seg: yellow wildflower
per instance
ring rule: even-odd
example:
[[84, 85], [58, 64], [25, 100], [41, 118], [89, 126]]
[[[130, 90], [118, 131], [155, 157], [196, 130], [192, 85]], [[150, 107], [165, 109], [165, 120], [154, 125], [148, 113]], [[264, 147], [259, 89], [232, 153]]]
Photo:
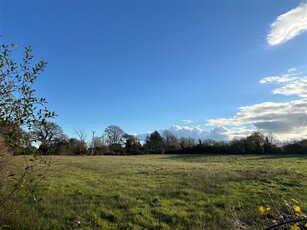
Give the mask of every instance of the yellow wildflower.
[[290, 229], [291, 230], [300, 230], [300, 228], [298, 224], [297, 223], [293, 225], [292, 225]]
[[261, 215], [264, 215], [268, 213], [271, 209], [270, 207], [259, 206], [258, 209]]
[[300, 212], [301, 211], [300, 206], [296, 205], [293, 205], [293, 208], [295, 212]]
[[264, 215], [265, 213], [265, 208], [263, 206], [259, 206], [258, 209], [261, 215]]

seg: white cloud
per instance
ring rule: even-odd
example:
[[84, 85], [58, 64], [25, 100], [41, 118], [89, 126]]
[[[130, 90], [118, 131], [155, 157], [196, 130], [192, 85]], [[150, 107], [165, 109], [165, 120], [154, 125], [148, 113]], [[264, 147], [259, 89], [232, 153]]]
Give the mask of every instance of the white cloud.
[[[167, 130], [174, 134], [175, 136], [179, 138], [183, 137], [188, 138], [192, 138], [196, 140], [200, 139], [204, 140], [211, 139], [218, 141], [225, 141], [230, 140], [231, 137], [228, 129], [224, 127], [216, 127], [212, 128], [209, 132], [199, 126], [195, 126], [191, 127], [192, 126], [186, 126], [172, 125], [169, 129], [165, 129]], [[141, 140], [145, 140], [148, 135], [150, 135], [151, 131], [147, 133], [142, 133], [137, 135], [137, 137]], [[162, 136], [165, 130], [159, 130], [159, 132]]]
[[196, 139], [203, 139], [204, 137], [209, 135], [210, 134], [206, 131], [202, 129], [198, 126], [190, 127], [191, 126], [186, 126], [172, 125], [168, 130], [174, 134], [175, 136], [180, 137], [190, 137]]
[[251, 135], [254, 131], [255, 133], [255, 129], [248, 128], [243, 126], [244, 127], [236, 127], [232, 128], [230, 132], [229, 131], [230, 139], [239, 139], [244, 138]]
[[192, 123], [192, 121], [187, 119], [183, 119], [185, 120], [182, 120], [180, 121], [186, 124], [188, 124]]
[[289, 68], [287, 72], [291, 74], [296, 74], [297, 73], [297, 69], [295, 68], [290, 68], [290, 70]]
[[281, 76], [273, 76], [262, 78], [260, 81], [261, 84], [268, 84], [273, 83], [278, 84], [283, 86], [277, 88], [273, 90], [273, 94], [279, 94], [288, 96], [291, 95], [296, 95], [300, 97], [305, 98], [307, 97], [307, 76], [298, 76], [298, 71], [294, 68], [288, 69], [288, 73]]
[[297, 7], [277, 17], [275, 21], [270, 25], [270, 31], [268, 35], [267, 36], [267, 41], [270, 46], [273, 46], [281, 44], [287, 41], [304, 32], [307, 28], [307, 3], [302, 3]]
[[184, 126], [174, 125], [168, 130], [171, 132], [176, 136], [179, 137], [190, 137], [197, 140], [198, 139], [206, 140], [207, 139], [213, 139], [219, 141], [225, 140], [223, 141], [230, 140], [229, 131], [227, 128], [223, 127], [216, 127], [212, 128], [209, 132], [199, 126], [189, 127], [191, 126]]
[[262, 78], [260, 81], [261, 84], [276, 83], [284, 83], [292, 81], [297, 79], [297, 77], [293, 77], [286, 75], [282, 76], [273, 76]]
[[307, 99], [301, 99], [282, 103], [266, 102], [245, 107], [241, 107], [239, 112], [232, 118], [208, 119], [208, 125], [216, 126], [220, 126], [231, 125], [238, 126], [246, 124], [253, 124], [257, 127], [257, 124], [272, 122], [284, 123], [291, 122], [296, 122], [296, 125], [306, 125], [307, 119]]
[[[267, 77], [260, 80], [260, 83], [267, 84], [272, 82], [280, 86], [273, 90], [273, 94], [292, 95], [297, 95], [299, 99], [281, 103], [269, 102], [265, 102], [249, 106], [241, 107], [236, 115], [230, 118], [211, 119], [207, 120], [208, 125], [215, 126], [235, 126], [243, 128], [247, 125], [253, 125], [258, 130], [265, 133], [275, 133], [279, 139], [307, 138], [307, 77], [304, 76], [300, 77], [293, 77], [284, 75], [282, 76]], [[230, 130], [232, 137], [236, 136], [236, 130], [232, 129]], [[250, 129], [244, 131], [251, 131]]]
[[219, 141], [226, 141], [231, 139], [231, 135], [230, 130], [229, 130], [225, 127], [221, 126], [219, 127], [213, 128], [210, 132], [210, 138], [208, 139], [211, 139]]
[[[297, 80], [299, 75], [302, 74], [297, 69], [293, 67], [293, 68], [288, 69], [286, 73], [280, 76], [270, 76], [262, 78], [259, 82], [261, 84], [263, 84], [276, 83], [276, 84], [289, 82]], [[300, 78], [305, 78], [303, 77], [302, 77]]]
[[307, 77], [303, 77], [292, 81], [289, 83], [283, 86], [278, 88], [273, 91], [273, 94], [292, 95], [298, 95], [299, 97], [306, 98], [307, 96]]

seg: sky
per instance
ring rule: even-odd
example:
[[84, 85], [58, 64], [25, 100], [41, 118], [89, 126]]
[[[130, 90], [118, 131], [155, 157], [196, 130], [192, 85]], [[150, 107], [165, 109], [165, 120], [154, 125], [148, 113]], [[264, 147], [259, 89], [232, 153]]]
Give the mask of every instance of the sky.
[[188, 136], [205, 139], [226, 140], [243, 137], [257, 130], [266, 134], [273, 133], [278, 139], [285, 140], [307, 138], [307, 91], [306, 56], [307, 2], [299, 0], [216, 0], [128, 0], [0, 0], [0, 25], [1, 43], [16, 43], [17, 47], [14, 52], [21, 55], [26, 45], [33, 45], [36, 62], [44, 58], [49, 64], [35, 84], [38, 96], [46, 97], [49, 108], [57, 113], [56, 121], [69, 136], [74, 136], [74, 129], [85, 129], [89, 135], [93, 131], [100, 136], [108, 125], [117, 125], [127, 133], [136, 134], [141, 137], [155, 130], [169, 130], [179, 136]]

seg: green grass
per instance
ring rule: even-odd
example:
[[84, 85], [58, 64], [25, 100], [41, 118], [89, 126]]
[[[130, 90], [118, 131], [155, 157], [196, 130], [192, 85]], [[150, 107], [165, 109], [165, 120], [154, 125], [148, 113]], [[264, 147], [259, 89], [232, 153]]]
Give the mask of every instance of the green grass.
[[35, 202], [32, 195], [27, 198], [10, 217], [9, 222], [15, 229], [160, 229], [239, 229], [238, 224], [243, 224], [250, 229], [259, 229], [263, 223], [258, 211], [258, 205], [265, 204], [272, 205], [268, 195], [270, 193], [277, 207], [285, 199], [295, 198], [299, 201], [303, 211], [307, 212], [307, 156], [286, 156], [282, 157], [268, 156], [218, 156], [196, 155], [147, 155], [145, 156], [96, 156], [68, 157], [70, 156], [53, 157], [53, 170], [60, 170], [43, 181], [33, 195], [40, 202]]

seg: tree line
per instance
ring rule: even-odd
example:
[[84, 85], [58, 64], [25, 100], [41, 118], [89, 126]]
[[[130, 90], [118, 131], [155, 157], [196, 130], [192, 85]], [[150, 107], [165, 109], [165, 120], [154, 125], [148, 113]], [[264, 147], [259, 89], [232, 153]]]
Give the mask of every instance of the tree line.
[[157, 131], [151, 132], [144, 141], [139, 140], [136, 136], [124, 132], [120, 127], [113, 125], [106, 127], [102, 135], [89, 137], [84, 129], [75, 129], [76, 138], [72, 138], [65, 135], [61, 127], [57, 124], [53, 122], [36, 123], [30, 132], [26, 132], [19, 127], [12, 124], [10, 125], [6, 124], [7, 129], [1, 129], [1, 133], [2, 137], [6, 137], [5, 141], [8, 146], [14, 148], [14, 154], [30, 154], [37, 153], [45, 155], [130, 155], [153, 154], [307, 154], [307, 139], [287, 144], [278, 144], [273, 135], [266, 136], [259, 132], [253, 132], [249, 137], [228, 141], [217, 141], [210, 139], [206, 140], [175, 136], [171, 131], [166, 130], [161, 134]]

